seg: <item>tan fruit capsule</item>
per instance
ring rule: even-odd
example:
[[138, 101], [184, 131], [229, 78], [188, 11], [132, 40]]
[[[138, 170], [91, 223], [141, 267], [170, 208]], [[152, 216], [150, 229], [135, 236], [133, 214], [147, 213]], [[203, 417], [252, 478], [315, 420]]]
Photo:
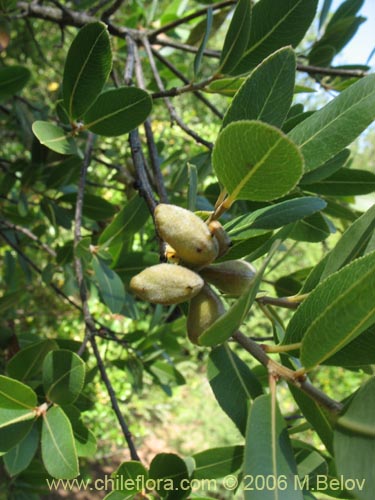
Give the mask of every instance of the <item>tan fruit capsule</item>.
[[178, 256], [182, 261], [191, 266], [200, 267], [210, 264], [218, 256], [218, 245], [217, 241], [211, 233], [208, 227], [200, 218], [190, 211], [174, 205], [164, 204], [159, 204], [156, 208], [154, 213], [155, 221], [158, 231], [162, 239], [168, 243], [176, 252]]
[[247, 291], [255, 276], [257, 270], [249, 263], [242, 260], [229, 260], [225, 262], [211, 265], [200, 271], [203, 278], [224, 293], [229, 295], [238, 296]]
[[189, 310], [187, 318], [187, 331], [190, 341], [195, 344], [199, 344], [198, 340], [203, 331], [204, 331], [226, 311], [220, 299], [212, 289], [207, 284], [202, 289], [189, 303]]
[[191, 270], [181, 266], [163, 263], [149, 267], [132, 278], [130, 282], [130, 288], [135, 295], [148, 302], [166, 305], [177, 304], [192, 299], [203, 287], [204, 283], [201, 277]]
[[217, 241], [219, 250], [218, 253], [218, 258], [226, 254], [232, 245], [232, 241], [219, 221], [211, 221], [208, 225], [211, 234], [213, 234]]

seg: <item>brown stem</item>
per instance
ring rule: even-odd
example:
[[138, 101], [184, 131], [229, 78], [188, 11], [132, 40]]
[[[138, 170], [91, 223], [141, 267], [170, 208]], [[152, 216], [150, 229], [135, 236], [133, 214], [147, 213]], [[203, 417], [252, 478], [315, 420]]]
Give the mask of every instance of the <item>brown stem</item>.
[[8, 228], [21, 233], [28, 237], [30, 239], [36, 242], [42, 248], [53, 257], [56, 257], [56, 252], [51, 248], [47, 245], [40, 241], [40, 240], [33, 232], [28, 229], [18, 225], [12, 223], [5, 220], [1, 220], [0, 223]]

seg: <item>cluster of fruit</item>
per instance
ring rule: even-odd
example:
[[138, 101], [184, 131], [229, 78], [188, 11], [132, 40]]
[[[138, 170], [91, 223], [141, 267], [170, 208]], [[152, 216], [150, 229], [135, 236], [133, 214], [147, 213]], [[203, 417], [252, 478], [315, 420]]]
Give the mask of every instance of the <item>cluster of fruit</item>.
[[232, 296], [239, 296], [247, 290], [253, 280], [255, 273], [254, 267], [246, 261], [240, 260], [229, 260], [221, 263], [211, 264], [218, 258], [224, 255], [229, 249], [231, 245], [230, 239], [221, 224], [217, 221], [213, 221], [207, 224], [195, 214], [190, 211], [174, 205], [160, 204], [156, 208], [154, 214], [155, 223], [160, 236], [167, 244], [166, 251], [167, 263], [152, 266], [133, 277], [130, 283], [131, 290], [141, 299], [154, 303], [166, 305], [176, 304], [189, 301], [189, 310], [187, 318], [187, 330], [189, 338], [193, 343], [198, 344], [199, 336], [220, 316], [225, 312], [224, 306], [220, 298], [208, 283], [213, 285], [224, 294]]

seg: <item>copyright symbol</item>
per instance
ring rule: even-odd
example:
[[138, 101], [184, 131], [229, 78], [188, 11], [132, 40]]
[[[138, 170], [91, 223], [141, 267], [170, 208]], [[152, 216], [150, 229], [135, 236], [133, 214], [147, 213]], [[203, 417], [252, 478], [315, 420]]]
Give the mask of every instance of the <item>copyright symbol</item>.
[[238, 484], [238, 480], [236, 476], [232, 475], [227, 475], [223, 480], [223, 487], [227, 490], [233, 490], [237, 488]]

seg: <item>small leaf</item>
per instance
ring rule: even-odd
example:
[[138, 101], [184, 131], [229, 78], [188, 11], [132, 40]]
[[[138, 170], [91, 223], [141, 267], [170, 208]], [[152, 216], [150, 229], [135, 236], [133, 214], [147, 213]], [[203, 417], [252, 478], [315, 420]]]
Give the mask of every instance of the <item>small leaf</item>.
[[354, 396], [345, 412], [337, 421], [337, 428], [334, 434], [334, 447], [338, 473], [343, 475], [346, 480], [350, 480], [354, 487], [353, 491], [358, 499], [363, 500], [372, 500], [375, 487], [375, 478], [373, 468], [373, 458], [375, 455], [375, 428], [373, 416], [375, 412], [375, 378], [371, 377], [359, 390]]
[[107, 29], [104, 23], [97, 22], [88, 24], [82, 28], [80, 30], [70, 46], [64, 68], [63, 83], [63, 98], [66, 109], [71, 120], [75, 120], [80, 119], [87, 110], [93, 103], [102, 89], [108, 78], [112, 65], [112, 57], [109, 37]]
[[358, 336], [375, 321], [375, 251], [365, 256], [356, 260], [330, 276], [316, 287], [299, 307], [289, 323], [283, 343], [287, 344], [302, 341], [301, 354], [301, 361], [306, 369], [310, 369], [329, 358]]
[[345, 168], [342, 168], [329, 177], [324, 179], [317, 183], [312, 183], [308, 185], [308, 190], [317, 193], [330, 196], [347, 196], [367, 194], [375, 191], [375, 174], [369, 171]]
[[287, 0], [276, 2], [273, 0], [261, 0], [253, 6], [252, 23], [252, 27], [247, 49], [239, 63], [230, 73], [238, 75], [247, 72], [258, 64], [274, 51], [282, 47], [289, 45], [296, 47], [304, 36], [314, 18], [318, 2], [317, 0]]
[[15, 476], [27, 468], [34, 456], [37, 450], [39, 442], [39, 433], [37, 427], [33, 426], [30, 431], [25, 437], [24, 439], [6, 453], [3, 458], [5, 467], [10, 476]]
[[30, 72], [27, 68], [20, 66], [8, 66], [0, 68], [0, 101], [4, 100], [17, 93], [25, 86], [30, 77]]
[[213, 17], [213, 13], [212, 8], [209, 7], [207, 10], [206, 19], [206, 25], [204, 35], [195, 57], [193, 66], [194, 70], [194, 78], [198, 75], [200, 68], [204, 51], [206, 47], [210, 34], [212, 27]]
[[326, 219], [321, 213], [316, 213], [298, 222], [295, 226], [291, 231], [289, 237], [297, 241], [314, 242], [318, 242], [323, 241], [330, 235], [331, 231], [330, 227]]
[[165, 361], [160, 360], [153, 362], [149, 369], [151, 373], [157, 377], [161, 384], [167, 385], [171, 384], [176, 385], [185, 385], [186, 381], [182, 374], [172, 365]]
[[295, 54], [292, 48], [283, 48], [272, 54], [257, 67], [244, 82], [236, 94], [223, 119], [223, 127], [234, 121], [245, 120], [259, 120], [278, 127], [282, 125], [289, 110], [293, 97], [296, 66]]
[[235, 10], [225, 38], [221, 55], [219, 71], [225, 74], [230, 72], [238, 63], [242, 56], [244, 51], [248, 45], [251, 28], [251, 0], [239, 0]]
[[99, 245], [116, 245], [127, 240], [145, 224], [150, 214], [142, 197], [136, 196], [126, 204], [102, 233], [99, 238]]
[[330, 10], [332, 3], [333, 0], [324, 0], [324, 1], [319, 19], [319, 30], [320, 30], [324, 23]]
[[210, 93], [216, 93], [227, 96], [233, 97], [245, 81], [245, 78], [237, 77], [232, 78], [222, 78], [218, 80], [211, 82], [208, 86], [204, 88], [204, 91]]
[[214, 479], [221, 478], [229, 474], [232, 474], [238, 471], [242, 465], [243, 460], [244, 448], [243, 446], [229, 446], [225, 447], [208, 449], [192, 456], [195, 462], [195, 467], [193, 475], [193, 479]]
[[338, 153], [332, 158], [319, 167], [314, 170], [307, 172], [302, 178], [299, 185], [307, 185], [318, 182], [329, 177], [342, 167], [344, 166], [348, 159], [350, 155], [350, 149], [344, 149]]
[[168, 500], [176, 500], [188, 496], [190, 489], [180, 489], [181, 486], [185, 484], [184, 488], [186, 488], [186, 484], [188, 484], [189, 476], [186, 464], [181, 458], [174, 454], [170, 453], [160, 453], [154, 457], [150, 465], [149, 474], [150, 479], [162, 479], [162, 481], [156, 481], [156, 489], [159, 494]]
[[[254, 402], [250, 410], [246, 435], [244, 471], [245, 477], [255, 477], [259, 475], [264, 478], [269, 477], [274, 478], [274, 486], [267, 488], [257, 488], [245, 490], [245, 500], [303, 500], [302, 490], [295, 488], [295, 478], [297, 474], [297, 468], [285, 423], [277, 404], [270, 394], [258, 397]], [[284, 482], [279, 478], [285, 478]]]
[[209, 357], [207, 369], [209, 381], [213, 392], [218, 402], [223, 410], [231, 419], [236, 425], [242, 434], [245, 434], [248, 411], [250, 404], [250, 400], [255, 398], [263, 393], [261, 384], [247, 365], [231, 350], [227, 344], [214, 348]]
[[329, 103], [299, 124], [289, 133], [289, 137], [300, 147], [304, 157], [306, 171], [314, 170], [339, 152], [348, 145], [368, 127], [375, 118], [375, 75], [373, 74], [365, 77], [352, 85]]
[[285, 195], [295, 187], [302, 174], [303, 160], [297, 147], [280, 131], [274, 127], [258, 121], [238, 121], [228, 125], [218, 136], [213, 152], [213, 165], [219, 180], [227, 190], [232, 200], [241, 199], [259, 201], [268, 201]]
[[19, 351], [15, 356], [13, 356], [7, 365], [7, 372], [10, 377], [23, 381], [33, 377], [33, 376], [41, 371], [43, 361], [48, 352], [58, 348], [56, 341], [47, 339], [27, 346]]
[[136, 461], [128, 461], [122, 463], [118, 468], [112, 475], [118, 481], [122, 484], [124, 484], [124, 490], [121, 490], [123, 494], [128, 494], [132, 493], [133, 495], [142, 490], [142, 482], [145, 484], [148, 478], [148, 471], [140, 462]]
[[41, 447], [43, 463], [48, 473], [53, 477], [61, 479], [71, 479], [79, 475], [78, 461], [71, 424], [68, 418], [60, 407], [51, 407], [43, 417]]
[[53, 151], [65, 155], [78, 155], [78, 152], [76, 144], [73, 138], [59, 126], [45, 121], [35, 121], [32, 125], [33, 132], [40, 142], [42, 144]]
[[78, 457], [92, 457], [95, 453], [97, 446], [96, 440], [94, 435], [90, 430], [86, 428], [81, 419], [81, 412], [74, 406], [70, 405], [63, 407], [64, 412], [69, 419], [71, 424], [75, 441], [75, 445]]
[[112, 313], [120, 313], [125, 305], [126, 297], [123, 283], [118, 275], [101, 259], [95, 256], [94, 255], [92, 263], [95, 276], [98, 283], [101, 295], [105, 304], [108, 306]]
[[150, 113], [152, 108], [152, 101], [150, 95], [142, 89], [130, 87], [124, 87], [106, 91], [101, 94], [84, 116], [85, 127], [94, 133], [108, 137], [121, 135], [129, 132], [144, 122]]
[[45, 358], [43, 365], [43, 384], [47, 399], [58, 404], [69, 404], [75, 401], [82, 390], [85, 376], [85, 365], [82, 359], [76, 354], [70, 351], [61, 349], [56, 351], [49, 352]]

